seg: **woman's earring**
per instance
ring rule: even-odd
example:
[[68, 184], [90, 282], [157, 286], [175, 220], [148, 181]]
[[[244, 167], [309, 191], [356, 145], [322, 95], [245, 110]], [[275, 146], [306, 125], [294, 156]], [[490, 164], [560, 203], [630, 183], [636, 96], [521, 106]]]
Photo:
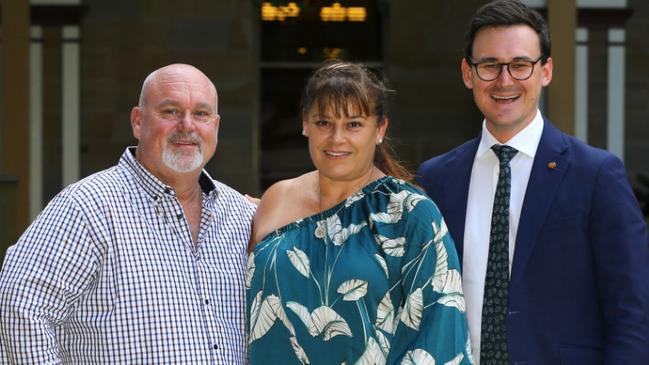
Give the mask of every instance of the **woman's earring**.
[[383, 139], [379, 139], [377, 143], [377, 145], [380, 145], [382, 143]]
[[306, 137], [307, 135], [306, 131], [303, 129], [301, 133], [302, 133], [302, 135]]

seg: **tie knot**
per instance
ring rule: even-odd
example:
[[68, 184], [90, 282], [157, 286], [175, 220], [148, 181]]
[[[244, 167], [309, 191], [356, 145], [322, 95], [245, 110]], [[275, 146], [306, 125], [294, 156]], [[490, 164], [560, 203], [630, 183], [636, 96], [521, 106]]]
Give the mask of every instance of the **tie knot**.
[[501, 163], [507, 163], [515, 156], [518, 151], [514, 148], [510, 146], [504, 145], [493, 145], [491, 148], [495, 153]]

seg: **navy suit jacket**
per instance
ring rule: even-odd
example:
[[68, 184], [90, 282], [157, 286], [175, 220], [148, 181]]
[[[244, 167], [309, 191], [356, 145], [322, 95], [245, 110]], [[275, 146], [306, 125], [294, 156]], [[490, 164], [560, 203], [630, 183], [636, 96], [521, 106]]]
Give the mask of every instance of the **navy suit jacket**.
[[[560, 131], [545, 119], [543, 132], [534, 161], [525, 195], [518, 229], [509, 290], [507, 327], [510, 364], [539, 365], [543, 364], [596, 365], [649, 364], [649, 248], [646, 223], [630, 188], [622, 162], [610, 153], [590, 146]], [[418, 182], [438, 205], [456, 244], [458, 255], [462, 257], [468, 194], [472, 166], [479, 143], [479, 138], [470, 141], [445, 154], [433, 158], [421, 164], [417, 176]], [[548, 164], [552, 162], [556, 164], [553, 169]]]

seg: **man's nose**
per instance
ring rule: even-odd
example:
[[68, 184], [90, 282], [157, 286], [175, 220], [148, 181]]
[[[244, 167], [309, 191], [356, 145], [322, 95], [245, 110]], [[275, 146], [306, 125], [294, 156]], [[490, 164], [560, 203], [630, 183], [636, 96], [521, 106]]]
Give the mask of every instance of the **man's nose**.
[[195, 128], [194, 127], [194, 122], [192, 113], [188, 110], [186, 110], [182, 112], [182, 113], [179, 117], [179, 129], [183, 130], [187, 130]]
[[500, 85], [509, 85], [513, 83], [513, 79], [509, 71], [509, 67], [507, 64], [503, 64], [502, 63], [500, 72], [501, 71], [496, 80], [496, 82]]

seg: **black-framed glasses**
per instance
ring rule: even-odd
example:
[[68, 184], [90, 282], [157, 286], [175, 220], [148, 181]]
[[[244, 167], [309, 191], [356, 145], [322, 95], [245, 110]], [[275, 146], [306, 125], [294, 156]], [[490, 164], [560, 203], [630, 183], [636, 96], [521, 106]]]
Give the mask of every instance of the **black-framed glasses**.
[[506, 63], [502, 63], [491, 61], [475, 62], [470, 59], [468, 60], [470, 65], [474, 67], [479, 78], [484, 81], [492, 81], [498, 78], [502, 71], [504, 65], [508, 72], [513, 79], [521, 81], [529, 79], [533, 73], [534, 67], [539, 61], [543, 59], [541, 55], [537, 60], [517, 60]]

